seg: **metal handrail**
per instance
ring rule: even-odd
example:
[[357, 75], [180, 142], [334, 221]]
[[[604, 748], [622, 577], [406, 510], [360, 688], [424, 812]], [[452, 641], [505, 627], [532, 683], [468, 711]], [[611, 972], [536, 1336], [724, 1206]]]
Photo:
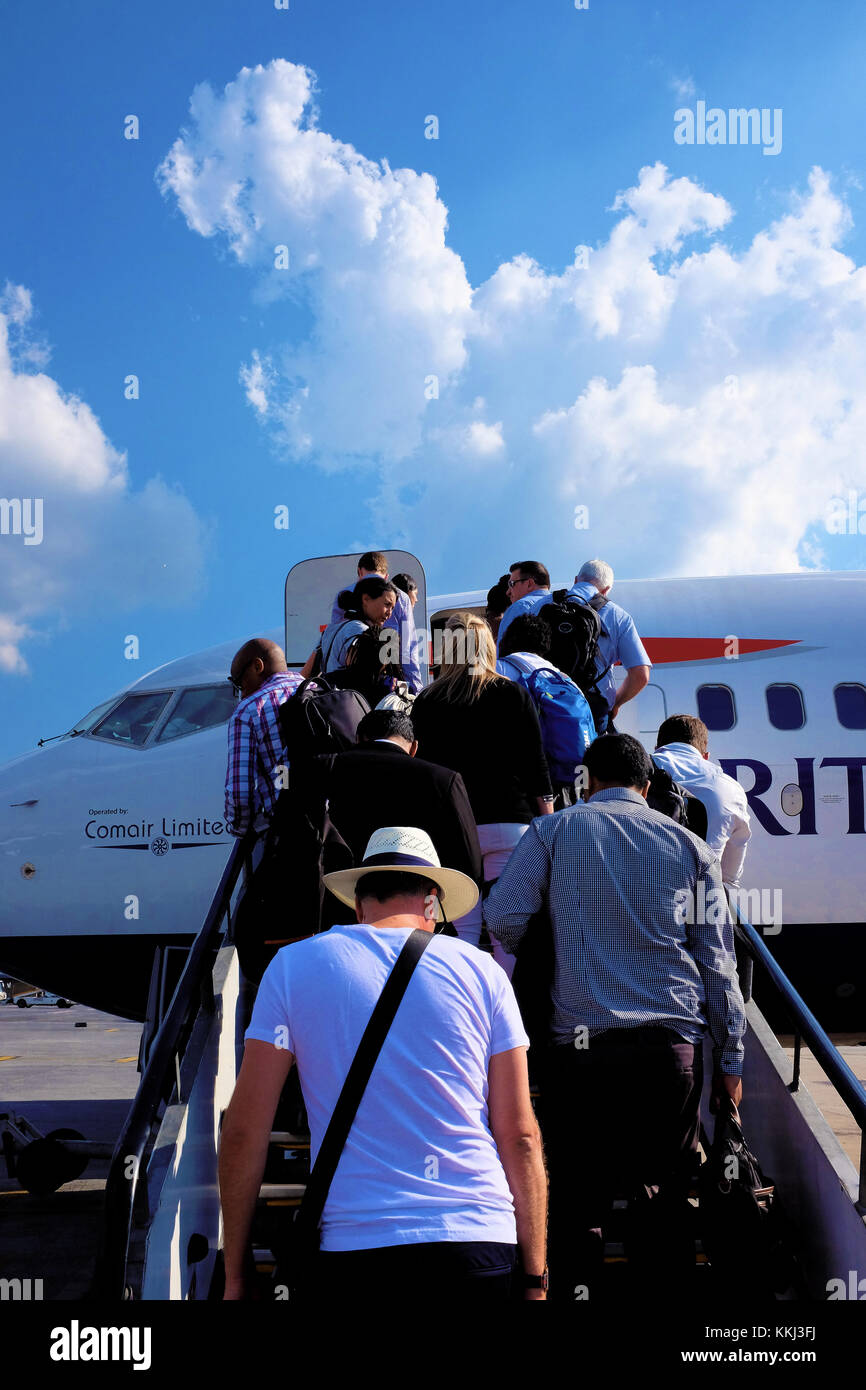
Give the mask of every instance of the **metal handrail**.
[[866, 1129], [866, 1089], [842, 1057], [800, 995], [790, 982], [756, 930], [735, 907], [737, 931], [741, 941], [751, 958], [762, 966], [781, 997], [790, 1016], [794, 1031], [795, 1049], [793, 1078], [790, 1088], [793, 1092], [799, 1088], [801, 1040], [805, 1040], [818, 1063], [851, 1113], [861, 1132], [858, 1199], [856, 1206], [861, 1215], [866, 1216], [866, 1145], [863, 1140]]
[[129, 1244], [132, 1232], [136, 1196], [144, 1155], [159, 1106], [179, 1083], [179, 1060], [200, 1009], [211, 1011], [215, 1008], [212, 980], [212, 951], [231, 926], [231, 898], [243, 871], [249, 873], [256, 836], [249, 834], [235, 843], [203, 924], [194, 941], [145, 1066], [138, 1089], [114, 1149], [105, 1190], [103, 1237], [94, 1285], [94, 1296], [107, 1299], [123, 1298]]

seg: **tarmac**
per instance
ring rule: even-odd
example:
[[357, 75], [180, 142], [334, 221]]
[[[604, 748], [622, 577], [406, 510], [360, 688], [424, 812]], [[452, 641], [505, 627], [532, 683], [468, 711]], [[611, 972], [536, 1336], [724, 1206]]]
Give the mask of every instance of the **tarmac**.
[[[38, 1003], [27, 1009], [0, 1003], [0, 1111], [22, 1115], [43, 1134], [58, 1128], [75, 1128], [87, 1139], [114, 1145], [139, 1083], [137, 1060], [142, 1025], [79, 1005], [66, 1010]], [[102, 1228], [102, 1204], [109, 1159], [91, 1159], [81, 1177], [42, 1197], [24, 1191], [8, 1172], [0, 1155], [0, 1279], [31, 1279], [31, 1291], [38, 1290], [44, 1300], [73, 1300], [88, 1297]], [[856, 1167], [859, 1163], [860, 1131], [813, 1059], [804, 1048], [802, 1064], [803, 1080]], [[833, 1040], [858, 1077], [866, 1082], [866, 1039], [860, 1034], [835, 1036]], [[791, 1039], [780, 1039], [790, 1053]]]
[[[76, 1128], [85, 1138], [114, 1145], [138, 1086], [137, 1058], [142, 1025], [79, 1005], [62, 1010], [52, 1005], [36, 1003], [28, 1009], [0, 1003], [0, 1111], [22, 1115], [44, 1135], [57, 1128]], [[103, 1194], [109, 1159], [91, 1159], [80, 1178], [43, 1197], [24, 1192], [0, 1156], [0, 1279], [31, 1279], [31, 1297], [38, 1291], [44, 1300], [74, 1300], [88, 1296], [101, 1232]]]

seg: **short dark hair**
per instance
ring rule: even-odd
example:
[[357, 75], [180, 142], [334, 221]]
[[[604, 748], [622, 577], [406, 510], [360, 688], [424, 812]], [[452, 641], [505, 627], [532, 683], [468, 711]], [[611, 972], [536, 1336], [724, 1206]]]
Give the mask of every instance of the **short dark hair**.
[[371, 898], [381, 904], [397, 896], [416, 896], [425, 897], [438, 888], [434, 882], [418, 874], [406, 872], [374, 872], [367, 873], [357, 882], [355, 892], [359, 900]]
[[520, 652], [528, 652], [545, 658], [549, 653], [551, 644], [549, 626], [542, 618], [532, 614], [522, 614], [509, 623], [499, 643], [499, 655], [503, 657]]
[[417, 591], [418, 586], [412, 575], [404, 572], [393, 576], [391, 582], [399, 589], [408, 595], [413, 591]]
[[410, 718], [405, 712], [388, 709], [374, 709], [363, 716], [357, 727], [357, 739], [359, 743], [394, 737], [399, 737], [411, 743], [415, 741], [415, 732]]
[[639, 741], [629, 734], [610, 734], [595, 739], [584, 752], [583, 762], [588, 772], [597, 782], [632, 788], [642, 788], [651, 780], [653, 769], [651, 758]]
[[657, 743], [658, 748], [674, 742], [681, 742], [691, 744], [703, 752], [707, 751], [709, 742], [707, 726], [700, 718], [686, 714], [676, 714], [665, 719], [658, 730]]
[[388, 564], [386, 556], [381, 552], [366, 552], [359, 558], [358, 565], [358, 569], [375, 571], [383, 575], [388, 573]]
[[520, 572], [520, 577], [524, 579], [532, 579], [542, 588], [550, 588], [550, 576], [546, 567], [540, 562], [530, 560], [525, 562], [515, 562], [509, 566], [510, 573], [516, 570]]
[[488, 616], [501, 617], [510, 605], [511, 601], [508, 589], [509, 574], [504, 574], [488, 592], [486, 606]]

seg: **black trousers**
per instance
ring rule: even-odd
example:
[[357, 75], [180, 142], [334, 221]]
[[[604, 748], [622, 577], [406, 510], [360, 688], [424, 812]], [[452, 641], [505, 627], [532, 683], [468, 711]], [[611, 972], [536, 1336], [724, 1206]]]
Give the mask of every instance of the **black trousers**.
[[616, 1029], [589, 1039], [585, 1049], [568, 1044], [549, 1047], [543, 1072], [541, 1119], [550, 1183], [549, 1240], [550, 1298], [559, 1301], [598, 1297], [605, 1231], [614, 1197], [629, 1200], [629, 1221], [626, 1235], [629, 1272], [637, 1297], [655, 1298], [687, 1294], [689, 1277], [694, 1275], [694, 1245], [688, 1194], [697, 1143], [702, 1082], [702, 1051], [664, 1028]]
[[518, 1245], [482, 1241], [476, 1242], [445, 1241], [415, 1243], [361, 1250], [338, 1252], [317, 1252], [310, 1293], [313, 1298], [322, 1302], [333, 1300], [335, 1305], [356, 1306], [371, 1303], [383, 1309], [410, 1301], [421, 1307], [441, 1303], [509, 1302], [521, 1296], [522, 1285], [518, 1276]]

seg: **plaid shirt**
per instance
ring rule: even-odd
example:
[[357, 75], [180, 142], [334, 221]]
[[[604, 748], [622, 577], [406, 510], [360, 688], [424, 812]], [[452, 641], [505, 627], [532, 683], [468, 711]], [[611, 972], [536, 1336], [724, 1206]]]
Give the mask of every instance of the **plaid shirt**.
[[736, 972], [732, 925], [718, 860], [701, 840], [649, 806], [636, 790], [614, 786], [595, 793], [591, 800], [551, 816], [535, 819], [517, 846], [484, 905], [484, 919], [491, 933], [513, 953], [531, 918], [547, 900], [552, 922], [556, 962], [553, 986], [553, 1041], [574, 1043], [577, 1028], [586, 1027], [589, 1036], [611, 1028], [666, 1026], [689, 1042], [699, 1044], [708, 1026], [713, 1040], [716, 1070], [741, 1075], [745, 1010]]
[[239, 703], [228, 725], [228, 758], [225, 805], [225, 820], [227, 831], [241, 837], [259, 817], [270, 818], [280, 789], [275, 785], [274, 768], [286, 763], [279, 725], [279, 708], [297, 690], [303, 679], [297, 671], [287, 671], [271, 676], [256, 692]]

